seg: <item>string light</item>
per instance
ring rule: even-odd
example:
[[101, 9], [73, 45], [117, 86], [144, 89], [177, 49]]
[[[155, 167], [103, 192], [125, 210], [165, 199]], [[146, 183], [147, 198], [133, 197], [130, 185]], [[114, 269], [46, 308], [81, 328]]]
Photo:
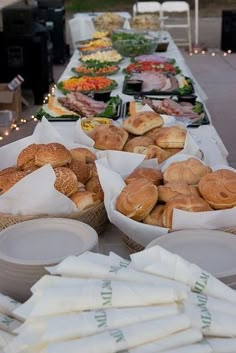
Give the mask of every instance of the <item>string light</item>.
[[3, 140], [3, 138], [4, 137], [0, 136], [0, 140]]
[[17, 132], [18, 131], [19, 131], [20, 128], [18, 126], [15, 128]]
[[[214, 57], [218, 55], [221, 55], [225, 57], [232, 53], [232, 50], [227, 50], [227, 52], [223, 52], [223, 54], [220, 50], [219, 52], [217, 49], [214, 51], [209, 51], [209, 55], [212, 57]], [[189, 52], [189, 56], [197, 55], [199, 54], [206, 55], [207, 53], [207, 49], [203, 49], [201, 50], [196, 49], [194, 50], [192, 51], [194, 52]]]
[[9, 135], [9, 131], [5, 131], [4, 135], [7, 136]]

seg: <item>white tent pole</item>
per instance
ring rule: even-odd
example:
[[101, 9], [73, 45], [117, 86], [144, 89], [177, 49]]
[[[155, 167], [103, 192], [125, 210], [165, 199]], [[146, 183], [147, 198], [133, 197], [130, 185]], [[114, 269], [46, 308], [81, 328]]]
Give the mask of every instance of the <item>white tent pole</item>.
[[199, 0], [195, 0], [195, 46], [197, 47], [199, 43]]

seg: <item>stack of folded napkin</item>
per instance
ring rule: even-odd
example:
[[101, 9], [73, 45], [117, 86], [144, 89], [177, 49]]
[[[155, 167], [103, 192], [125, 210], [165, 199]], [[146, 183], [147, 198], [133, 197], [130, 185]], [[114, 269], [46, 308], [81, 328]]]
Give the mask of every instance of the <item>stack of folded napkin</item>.
[[188, 262], [181, 258], [157, 246], [132, 255], [130, 262], [111, 252], [109, 256], [87, 252], [79, 256], [70, 256], [56, 266], [47, 269], [50, 274], [43, 277], [32, 287], [33, 296], [26, 302], [16, 307], [13, 314], [25, 322], [14, 330], [16, 335], [4, 349], [4, 353], [81, 353], [154, 353], [158, 352], [179, 353], [236, 353], [236, 292], [199, 267]]

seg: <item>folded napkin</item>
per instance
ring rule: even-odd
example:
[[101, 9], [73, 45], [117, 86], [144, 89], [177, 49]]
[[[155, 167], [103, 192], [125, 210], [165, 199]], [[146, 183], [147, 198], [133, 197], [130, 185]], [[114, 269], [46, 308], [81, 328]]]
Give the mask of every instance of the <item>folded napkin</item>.
[[131, 255], [132, 267], [138, 270], [176, 280], [189, 285], [194, 292], [200, 293], [204, 293], [211, 296], [236, 303], [236, 291], [232, 289], [206, 271], [202, 270], [200, 267], [185, 260], [181, 257], [170, 252], [159, 246], [156, 246]]
[[120, 329], [109, 330], [109, 331], [77, 340], [68, 341], [57, 343], [50, 343], [41, 353], [62, 353], [66, 352], [75, 353], [81, 352], [86, 353], [112, 353], [124, 350], [168, 336], [176, 332], [186, 329], [190, 327], [190, 320], [185, 314], [169, 317], [139, 323], [127, 326]]
[[236, 338], [213, 338], [207, 337], [209, 338], [206, 338], [207, 343], [212, 347], [214, 353], [235, 353], [236, 351]]
[[2, 330], [11, 333], [18, 327], [21, 325], [21, 322], [13, 318], [3, 314], [0, 314], [0, 330]]
[[233, 315], [223, 313], [223, 312], [212, 310], [205, 306], [199, 307], [185, 302], [184, 307], [184, 312], [191, 318], [192, 326], [200, 329], [204, 336], [227, 337], [236, 337], [236, 317]]
[[198, 343], [200, 344], [195, 344], [181, 347], [176, 349], [165, 351], [162, 352], [175, 353], [213, 353], [213, 351], [211, 347], [208, 344], [204, 343]]
[[7, 332], [0, 330], [0, 349], [5, 347], [14, 337], [15, 336]]
[[58, 275], [73, 277], [89, 278], [90, 277], [102, 279], [106, 279], [126, 281], [141, 283], [150, 283], [158, 285], [169, 285], [175, 288], [179, 288], [187, 291], [189, 290], [187, 286], [176, 281], [172, 280], [164, 279], [164, 278], [139, 272], [134, 269], [129, 267], [130, 263], [121, 262], [118, 264], [114, 264], [109, 257], [104, 259], [104, 258], [93, 256], [91, 253], [87, 252], [83, 254], [78, 256], [70, 256], [68, 257], [57, 265], [53, 267], [48, 267], [47, 269], [51, 274]]
[[45, 317], [28, 320], [22, 325], [20, 333], [9, 345], [8, 350], [17, 353], [27, 348], [31, 347], [32, 351], [40, 345], [52, 342], [64, 341], [88, 336], [111, 329], [121, 328], [121, 327], [140, 322], [161, 318], [167, 316], [179, 314], [178, 308], [176, 304], [136, 308], [114, 309], [102, 309], [100, 310], [76, 313], [52, 317]]
[[0, 313], [12, 316], [14, 316], [14, 310], [22, 304], [8, 296], [4, 295], [0, 293]]
[[[145, 306], [157, 304], [167, 304], [182, 301], [187, 298], [187, 291], [162, 285], [141, 284], [118, 281], [102, 280], [84, 280], [84, 283], [77, 286], [70, 287], [50, 288], [34, 293], [31, 300], [34, 304], [32, 311], [29, 315], [30, 317], [37, 316], [52, 315], [77, 311], [90, 310], [102, 308], [118, 307], [126, 307]], [[18, 309], [20, 314], [24, 311], [23, 305]], [[15, 313], [18, 313], [17, 308]]]
[[194, 328], [189, 328], [189, 329], [181, 331], [164, 338], [143, 345], [137, 346], [139, 347], [129, 349], [127, 353], [153, 353], [165, 351], [173, 348], [177, 348], [181, 346], [188, 345], [198, 342], [202, 340], [202, 335], [200, 331]]
[[189, 293], [189, 301], [194, 305], [200, 307], [204, 307], [205, 305], [208, 309], [221, 312], [232, 315], [236, 315], [236, 304], [229, 302], [228, 301], [215, 298], [208, 296], [202, 293], [200, 293], [202, 294], [190, 292], [192, 293]]

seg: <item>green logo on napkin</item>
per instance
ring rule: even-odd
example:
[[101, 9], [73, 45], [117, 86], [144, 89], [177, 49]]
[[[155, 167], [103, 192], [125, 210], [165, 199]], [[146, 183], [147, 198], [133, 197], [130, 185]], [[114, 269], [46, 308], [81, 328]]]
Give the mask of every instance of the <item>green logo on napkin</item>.
[[201, 309], [201, 315], [202, 325], [202, 329], [205, 329], [210, 327], [211, 325], [212, 319], [211, 314], [207, 308], [208, 307], [203, 307], [199, 308]]
[[114, 266], [113, 264], [110, 268], [109, 272], [117, 274], [119, 270], [121, 270], [123, 268], [127, 268], [130, 264], [130, 262], [120, 261], [119, 266]]
[[197, 280], [194, 287], [194, 291], [199, 292], [197, 293], [201, 293], [205, 288], [207, 286], [208, 280], [210, 276], [207, 274], [203, 272], [202, 271], [200, 278], [199, 276], [198, 282]]
[[102, 303], [103, 306], [111, 306], [112, 304], [112, 286], [111, 281], [107, 280], [103, 280], [105, 281], [102, 281], [102, 289], [101, 294], [103, 302]]
[[198, 301], [197, 304], [197, 306], [202, 307], [202, 306], [206, 306], [207, 302], [208, 302], [208, 298], [207, 295], [203, 294], [197, 294], [196, 296]]
[[114, 339], [115, 337], [116, 343], [118, 343], [124, 341], [125, 341], [125, 339], [122, 331], [118, 329], [114, 330], [112, 330], [111, 329], [110, 334]]
[[103, 310], [98, 310], [96, 311], [95, 312], [95, 320], [96, 320], [98, 325], [96, 326], [99, 328], [105, 327], [106, 329], [107, 325], [107, 316], [105, 311]]

